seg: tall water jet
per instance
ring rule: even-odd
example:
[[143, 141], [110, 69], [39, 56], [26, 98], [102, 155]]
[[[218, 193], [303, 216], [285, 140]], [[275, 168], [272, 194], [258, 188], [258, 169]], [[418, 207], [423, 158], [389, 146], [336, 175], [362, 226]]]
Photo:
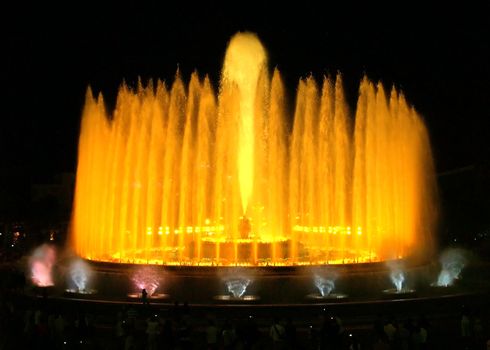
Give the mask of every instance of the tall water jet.
[[256, 101], [258, 97], [260, 78], [268, 76], [267, 61], [267, 53], [255, 34], [249, 33], [238, 33], [229, 42], [224, 61], [221, 84], [223, 89], [236, 89], [239, 94], [239, 103], [235, 121], [238, 125], [238, 151], [237, 157], [238, 177], [243, 213], [247, 214], [248, 204], [251, 199], [254, 184], [255, 148], [259, 146], [260, 138], [256, 141], [255, 139], [257, 124], [262, 122], [257, 112]]
[[342, 77], [324, 78], [320, 85], [313, 77], [300, 80], [293, 108], [294, 118], [289, 117], [283, 80], [278, 69], [269, 76], [266, 51], [254, 34], [240, 33], [231, 39], [226, 55], [218, 95], [214, 92], [209, 78], [192, 74], [187, 88], [178, 73], [170, 87], [161, 82], [133, 88], [121, 85], [114, 111], [107, 111], [102, 96], [95, 97], [88, 89], [81, 125], [72, 228], [72, 244], [77, 254], [86, 259], [119, 263], [208, 266], [250, 266], [317, 265], [374, 262], [404, 258], [430, 249], [436, 214], [434, 169], [427, 131], [422, 119], [401, 93], [393, 89], [387, 94], [382, 84], [374, 84], [365, 78], [361, 81], [357, 106], [352, 114], [344, 96]]

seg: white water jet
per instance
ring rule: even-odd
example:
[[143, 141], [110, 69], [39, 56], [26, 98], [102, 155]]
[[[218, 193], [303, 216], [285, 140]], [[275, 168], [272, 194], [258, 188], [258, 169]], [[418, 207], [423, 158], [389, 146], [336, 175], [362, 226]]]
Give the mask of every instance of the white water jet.
[[251, 282], [251, 280], [247, 278], [238, 278], [234, 279], [230, 279], [225, 281], [225, 283], [227, 287], [228, 292], [232, 294], [234, 298], [242, 298], [245, 293], [247, 288]]
[[454, 281], [460, 278], [460, 275], [466, 263], [465, 255], [463, 251], [459, 249], [450, 249], [445, 251], [441, 254], [440, 261], [442, 268], [435, 285], [441, 287], [447, 287], [453, 285]]
[[390, 279], [393, 284], [395, 287], [397, 293], [402, 293], [405, 289], [404, 285], [405, 279], [405, 274], [402, 263], [399, 261], [390, 261], [386, 263], [390, 270]]
[[399, 270], [397, 271], [392, 271], [390, 274], [390, 278], [393, 284], [394, 284], [397, 291], [397, 292], [401, 292], [403, 288], [403, 284], [405, 280], [405, 277], [403, 271]]
[[335, 287], [335, 282], [333, 278], [325, 278], [321, 276], [315, 274], [314, 279], [314, 283], [316, 287], [319, 291], [322, 297], [328, 296], [332, 292]]
[[73, 284], [77, 287], [73, 289], [79, 293], [83, 293], [88, 292], [88, 285], [92, 272], [89, 265], [85, 261], [78, 259], [71, 262], [69, 269], [69, 275], [71, 283], [69, 284], [73, 285]]

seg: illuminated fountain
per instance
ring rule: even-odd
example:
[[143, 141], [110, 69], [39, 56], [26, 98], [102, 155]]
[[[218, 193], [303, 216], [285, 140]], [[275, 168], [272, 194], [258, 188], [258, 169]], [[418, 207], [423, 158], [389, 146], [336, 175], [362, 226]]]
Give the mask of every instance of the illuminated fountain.
[[340, 74], [334, 79], [325, 77], [320, 85], [311, 77], [299, 81], [294, 108], [294, 120], [289, 115], [283, 81], [277, 69], [270, 75], [266, 51], [254, 34], [240, 33], [232, 38], [227, 49], [218, 95], [207, 76], [203, 80], [194, 72], [187, 87], [178, 73], [170, 88], [160, 81], [132, 89], [125, 85], [121, 86], [114, 111], [106, 111], [102, 96], [94, 97], [89, 88], [82, 117], [72, 231], [72, 245], [79, 256], [91, 260], [117, 263], [204, 266], [292, 266], [376, 262], [407, 257], [431, 248], [431, 235], [435, 216], [434, 191], [434, 171], [427, 131], [421, 118], [400, 93], [394, 89], [387, 93], [381, 84], [374, 84], [365, 78], [361, 81], [357, 106], [352, 116], [346, 102]]
[[43, 244], [35, 249], [29, 259], [29, 268], [30, 278], [34, 286], [39, 287], [50, 287], [54, 286], [53, 273], [53, 269], [56, 259], [56, 252], [54, 247], [46, 244]]
[[232, 279], [225, 282], [228, 290], [232, 295], [235, 298], [239, 298], [243, 297], [245, 293], [247, 288], [251, 281], [248, 279]]
[[246, 294], [247, 289], [253, 281], [252, 277], [247, 273], [248, 271], [237, 269], [232, 269], [227, 272], [227, 275], [222, 278], [222, 281], [226, 287], [228, 294], [215, 296], [214, 299], [220, 301], [236, 301], [243, 302], [256, 301], [260, 299], [260, 297], [256, 295]]
[[147, 297], [151, 299], [163, 299], [168, 298], [168, 294], [158, 293], [156, 291], [160, 286], [163, 279], [162, 272], [148, 266], [140, 267], [133, 271], [131, 278], [133, 283], [134, 287], [137, 291], [133, 293], [129, 293], [127, 297], [141, 299], [143, 288], [147, 293]]
[[406, 295], [410, 295], [416, 292], [415, 290], [407, 288], [404, 284], [405, 284], [405, 273], [402, 266], [401, 266], [400, 262], [396, 261], [391, 261], [387, 263], [390, 270], [390, 279], [395, 288], [383, 290], [383, 293], [390, 295], [399, 295], [397, 296]]
[[84, 261], [80, 259], [74, 259], [70, 264], [68, 274], [69, 279], [68, 280], [69, 288], [65, 291], [69, 293], [82, 294], [92, 294], [96, 292], [94, 289], [89, 288], [89, 284], [92, 276], [92, 272], [90, 266]]
[[346, 294], [338, 293], [332, 293], [335, 288], [335, 282], [337, 275], [333, 273], [324, 274], [314, 273], [314, 286], [318, 289], [318, 293], [315, 293], [307, 295], [307, 299], [325, 300], [326, 299], [330, 300], [335, 299], [343, 299], [348, 296]]
[[441, 254], [440, 261], [442, 268], [437, 280], [432, 286], [437, 287], [448, 287], [453, 285], [455, 280], [459, 279], [462, 271], [466, 263], [465, 255], [462, 250], [458, 249], [449, 249]]

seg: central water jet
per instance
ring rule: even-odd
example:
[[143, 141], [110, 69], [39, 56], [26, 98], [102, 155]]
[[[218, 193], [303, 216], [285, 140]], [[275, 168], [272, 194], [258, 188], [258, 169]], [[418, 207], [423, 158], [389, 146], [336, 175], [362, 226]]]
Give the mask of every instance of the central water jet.
[[222, 74], [222, 88], [236, 89], [239, 94], [239, 112], [237, 117], [238, 129], [238, 148], [237, 163], [239, 183], [243, 214], [247, 215], [248, 205], [252, 195], [254, 178], [255, 140], [256, 99], [259, 80], [261, 76], [268, 76], [267, 61], [267, 55], [265, 49], [255, 34], [249, 33], [238, 33], [230, 41], [226, 52]]

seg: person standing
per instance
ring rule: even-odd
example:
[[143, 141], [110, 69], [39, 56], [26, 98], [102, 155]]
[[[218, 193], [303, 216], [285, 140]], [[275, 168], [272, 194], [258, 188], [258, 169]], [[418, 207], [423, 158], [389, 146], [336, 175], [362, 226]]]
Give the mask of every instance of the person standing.
[[271, 340], [272, 338], [273, 345], [273, 349], [278, 350], [282, 350], [284, 347], [285, 332], [285, 328], [283, 326], [276, 317], [271, 325], [269, 333]]
[[210, 350], [214, 350], [218, 349], [218, 340], [219, 330], [215, 325], [214, 321], [211, 318], [208, 322], [208, 326], [207, 326], [205, 331], [206, 333], [206, 338], [207, 348]]
[[146, 290], [147, 289], [142, 289], [142, 293], [141, 291], [142, 297], [142, 301], [143, 305], [147, 305], [149, 304], [148, 301], [148, 294]]

